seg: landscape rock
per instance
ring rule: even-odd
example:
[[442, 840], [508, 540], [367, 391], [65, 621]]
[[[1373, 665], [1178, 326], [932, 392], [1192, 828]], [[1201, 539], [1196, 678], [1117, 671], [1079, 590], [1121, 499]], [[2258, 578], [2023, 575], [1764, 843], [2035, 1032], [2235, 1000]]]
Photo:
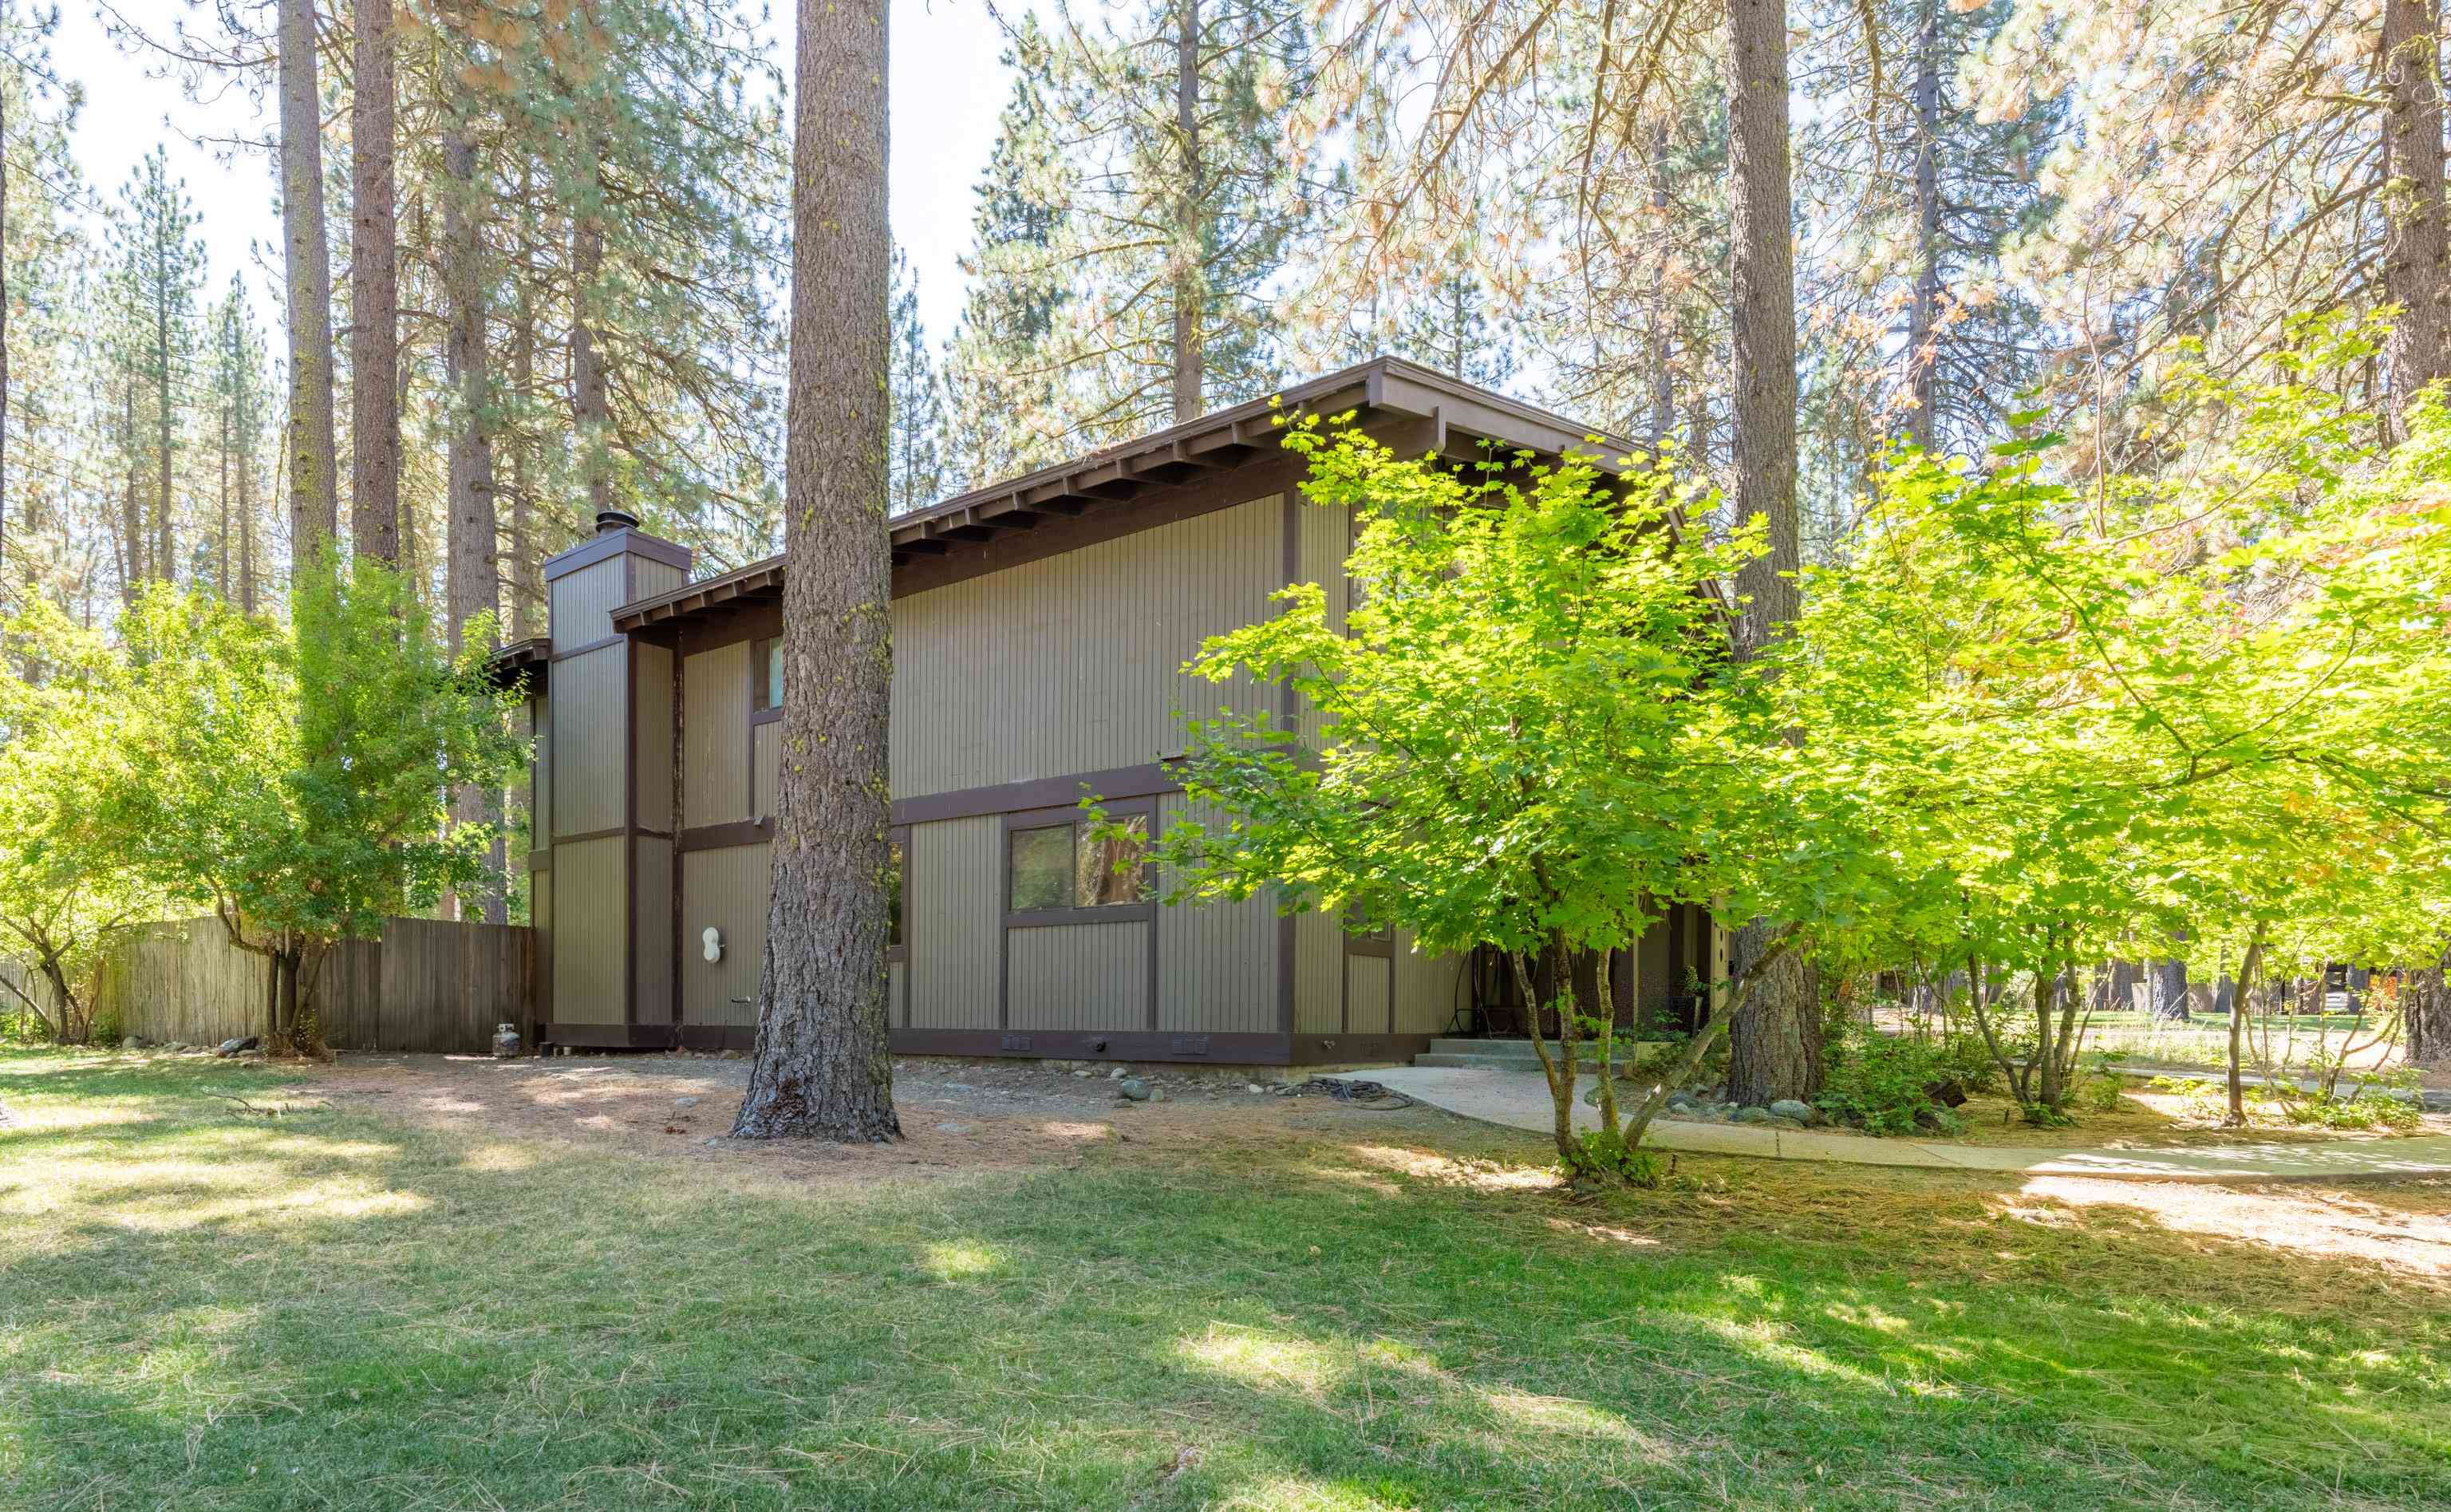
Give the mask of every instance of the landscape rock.
[[1118, 1081], [1117, 1090], [1125, 1100], [1137, 1102], [1151, 1100], [1152, 1090], [1143, 1078], [1123, 1075]]
[[1773, 1114], [1768, 1121], [1774, 1127], [1801, 1130], [1808, 1127], [1806, 1120], [1781, 1114]]
[[964, 1123], [948, 1121], [939, 1123], [934, 1126], [937, 1131], [949, 1134], [963, 1134], [971, 1131], [971, 1126]]
[[1735, 1109], [1730, 1116], [1730, 1121], [1738, 1124], [1756, 1125], [1770, 1123], [1774, 1116], [1767, 1108], [1748, 1106]]
[[676, 1109], [684, 1109], [696, 1106], [701, 1099], [696, 1095], [677, 1097], [675, 1102]]
[[1089, 1069], [1075, 1069], [1071, 1073], [1075, 1078], [1088, 1079], [1095, 1075]]
[[1262, 1086], [1256, 1083], [1247, 1083], [1245, 1087], [1246, 1092], [1252, 1094], [1262, 1094], [1265, 1091]]
[[1801, 1125], [1809, 1125], [1814, 1115], [1814, 1109], [1811, 1105], [1797, 1099], [1779, 1099], [1770, 1103], [1768, 1110], [1774, 1115], [1788, 1118]]
[[1108, 1080], [1122, 1080], [1127, 1078], [1128, 1074], [1127, 1070], [1120, 1065], [1109, 1070]]
[[224, 1041], [213, 1053], [220, 1058], [231, 1058], [246, 1052], [258, 1050], [261, 1042], [258, 1036], [236, 1037]]

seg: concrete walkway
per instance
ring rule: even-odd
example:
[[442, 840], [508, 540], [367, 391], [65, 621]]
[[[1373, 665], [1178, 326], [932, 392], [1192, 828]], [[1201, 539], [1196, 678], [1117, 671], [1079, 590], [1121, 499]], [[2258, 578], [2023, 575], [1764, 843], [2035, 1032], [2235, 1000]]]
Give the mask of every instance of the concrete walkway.
[[[1647, 1132], [1645, 1146], [1678, 1151], [2028, 1175], [2061, 1175], [2156, 1181], [2237, 1182], [2451, 1177], [2451, 1136], [2235, 1145], [2216, 1148], [2118, 1149], [2078, 1147], [1975, 1147], [1952, 1142], [1889, 1139], [1752, 1126], [1656, 1119]], [[1555, 1117], [1545, 1078], [1522, 1072], [1483, 1069], [1394, 1068], [1368, 1071], [1368, 1078], [1431, 1107], [1482, 1122], [1546, 1134]], [[1598, 1129], [1598, 1110], [1578, 1100], [1574, 1118], [1578, 1129]]]

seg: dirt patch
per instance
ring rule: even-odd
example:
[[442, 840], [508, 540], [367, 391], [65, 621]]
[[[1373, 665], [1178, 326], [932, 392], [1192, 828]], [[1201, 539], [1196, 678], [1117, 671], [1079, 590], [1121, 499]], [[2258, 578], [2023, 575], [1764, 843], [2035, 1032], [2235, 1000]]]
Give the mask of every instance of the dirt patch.
[[1064, 1063], [906, 1059], [896, 1063], [895, 1094], [905, 1140], [895, 1146], [850, 1147], [817, 1143], [735, 1143], [725, 1138], [746, 1089], [747, 1060], [685, 1052], [490, 1059], [470, 1056], [348, 1054], [307, 1070], [316, 1092], [342, 1106], [455, 1134], [573, 1141], [668, 1158], [721, 1161], [795, 1179], [857, 1182], [1078, 1165], [1087, 1149], [1112, 1145], [1152, 1156], [1186, 1146], [1279, 1145], [1309, 1131], [1442, 1121], [1443, 1114], [1365, 1112], [1314, 1092], [1304, 1096], [1278, 1073], [1122, 1067], [1155, 1096], [1146, 1102], [1127, 1099], [1107, 1066], [1082, 1075]]

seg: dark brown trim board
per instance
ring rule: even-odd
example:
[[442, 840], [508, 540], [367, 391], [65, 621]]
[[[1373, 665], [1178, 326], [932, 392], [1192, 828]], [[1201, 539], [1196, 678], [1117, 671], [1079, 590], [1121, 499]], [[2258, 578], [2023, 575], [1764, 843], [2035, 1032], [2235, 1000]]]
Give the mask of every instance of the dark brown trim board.
[[1386, 1062], [1402, 1063], [1427, 1051], [1433, 1036], [1426, 1034], [1353, 1034], [1291, 1036], [1290, 1064], [1299, 1066], [1368, 1064]]
[[893, 1053], [993, 1058], [1019, 1057], [1236, 1065], [1286, 1065], [1289, 1053], [1287, 1037], [1274, 1034], [1076, 1031], [1004, 1030], [999, 1031], [896, 1030], [890, 1038]]
[[540, 580], [547, 583], [618, 555], [633, 554], [675, 567], [686, 574], [692, 568], [694, 558], [688, 547], [632, 529], [602, 531], [545, 560], [540, 568]]
[[556, 1022], [545, 1025], [544, 1043], [578, 1048], [637, 1049], [670, 1049], [674, 1043], [673, 1026], [651, 1025]]
[[771, 840], [774, 831], [774, 820], [740, 820], [682, 830], [677, 841], [677, 849], [681, 854], [755, 844]]
[[1178, 792], [1182, 787], [1162, 762], [941, 793], [896, 800], [892, 806], [892, 822], [899, 826], [995, 815], [1010, 815], [1034, 811], [1071, 810], [1087, 795], [1116, 803]]

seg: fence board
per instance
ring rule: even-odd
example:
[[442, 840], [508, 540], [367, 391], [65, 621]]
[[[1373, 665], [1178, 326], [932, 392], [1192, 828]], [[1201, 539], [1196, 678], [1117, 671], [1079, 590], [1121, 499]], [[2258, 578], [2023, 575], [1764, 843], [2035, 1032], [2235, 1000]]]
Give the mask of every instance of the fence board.
[[[524, 927], [402, 918], [387, 921], [382, 940], [343, 940], [333, 947], [303, 989], [330, 1046], [339, 1050], [478, 1053], [488, 1051], [498, 1023], [531, 1024], [536, 933]], [[96, 1006], [116, 1015], [123, 1031], [158, 1041], [206, 1045], [263, 1031], [269, 962], [231, 945], [216, 921], [202, 919], [144, 927], [109, 957], [102, 972]]]

